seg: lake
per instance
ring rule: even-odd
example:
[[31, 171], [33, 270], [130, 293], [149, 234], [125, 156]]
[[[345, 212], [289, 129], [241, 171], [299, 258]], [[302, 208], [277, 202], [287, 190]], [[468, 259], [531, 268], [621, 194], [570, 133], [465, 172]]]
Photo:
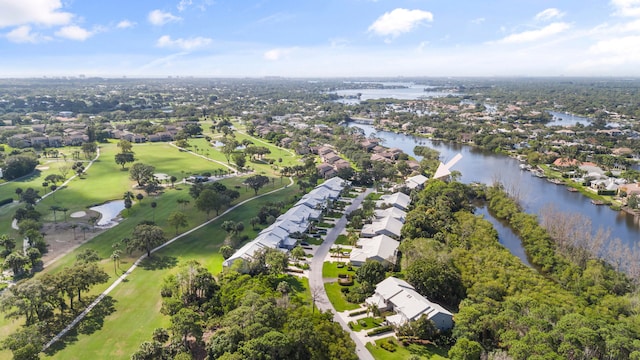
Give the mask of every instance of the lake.
[[591, 203], [590, 199], [578, 193], [568, 192], [565, 186], [555, 185], [543, 179], [534, 176], [529, 172], [519, 169], [520, 162], [508, 156], [483, 150], [470, 146], [428, 139], [385, 131], [377, 131], [372, 125], [352, 124], [348, 126], [355, 126], [364, 130], [367, 137], [373, 133], [384, 141], [382, 145], [389, 147], [396, 147], [401, 149], [406, 153], [418, 159], [413, 150], [416, 145], [428, 146], [440, 152], [440, 158], [444, 162], [454, 157], [457, 153], [461, 153], [464, 157], [452, 168], [462, 173], [460, 181], [467, 183], [477, 182], [489, 184], [499, 181], [510, 191], [517, 193], [526, 212], [533, 214], [539, 214], [552, 205], [556, 211], [573, 214], [580, 214], [591, 220], [594, 230], [601, 228], [610, 230], [611, 239], [618, 238], [624, 243], [634, 247], [640, 238], [640, 228], [634, 217], [625, 213], [612, 210], [606, 206], [596, 206]]

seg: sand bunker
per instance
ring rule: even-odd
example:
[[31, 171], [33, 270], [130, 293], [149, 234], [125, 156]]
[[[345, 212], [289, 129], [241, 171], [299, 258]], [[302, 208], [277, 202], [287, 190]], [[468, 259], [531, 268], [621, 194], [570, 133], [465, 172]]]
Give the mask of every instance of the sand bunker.
[[85, 211], [78, 211], [71, 214], [70, 215], [71, 218], [81, 218], [87, 215]]

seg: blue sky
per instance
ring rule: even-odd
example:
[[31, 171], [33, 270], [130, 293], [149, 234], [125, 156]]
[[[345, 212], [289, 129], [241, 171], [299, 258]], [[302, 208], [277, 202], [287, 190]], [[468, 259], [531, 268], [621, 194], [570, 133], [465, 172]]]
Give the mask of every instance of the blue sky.
[[349, 76], [640, 76], [640, 0], [567, 0], [563, 1], [535, 0], [456, 1], [450, 0], [276, 0], [253, 1], [210, 0], [0, 0], [0, 77], [87, 75], [92, 76], [196, 76], [219, 77], [260, 76], [320, 77]]

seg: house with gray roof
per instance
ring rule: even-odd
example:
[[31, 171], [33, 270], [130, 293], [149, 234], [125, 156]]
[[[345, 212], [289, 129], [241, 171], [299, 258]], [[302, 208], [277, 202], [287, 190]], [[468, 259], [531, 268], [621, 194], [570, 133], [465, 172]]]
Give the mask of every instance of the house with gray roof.
[[383, 311], [394, 311], [396, 314], [386, 317], [386, 322], [391, 325], [396, 326], [400, 326], [410, 321], [415, 321], [421, 317], [425, 316], [434, 323], [437, 328], [442, 331], [448, 330], [453, 327], [453, 317], [452, 313], [418, 293], [415, 288], [405, 281], [394, 277], [389, 277], [376, 285], [375, 294], [365, 300], [366, 304], [376, 306]]
[[363, 238], [359, 239], [356, 246], [350, 253], [350, 262], [356, 266], [360, 266], [369, 260], [376, 261], [386, 265], [390, 264], [394, 265], [397, 260], [397, 250], [400, 243], [389, 236], [383, 235], [379, 235], [372, 238]]

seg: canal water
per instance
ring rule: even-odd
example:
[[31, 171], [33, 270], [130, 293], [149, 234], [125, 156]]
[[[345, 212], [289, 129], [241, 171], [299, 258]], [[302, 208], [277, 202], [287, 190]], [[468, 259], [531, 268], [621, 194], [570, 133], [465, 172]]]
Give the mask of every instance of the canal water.
[[[501, 182], [510, 193], [516, 194], [525, 210], [529, 213], [538, 215], [551, 206], [557, 211], [573, 214], [580, 214], [591, 220], [595, 232], [599, 228], [610, 231], [611, 239], [619, 238], [625, 245], [634, 246], [640, 238], [640, 228], [634, 217], [625, 213], [612, 210], [606, 206], [598, 206], [591, 204], [590, 199], [578, 193], [569, 192], [565, 186], [553, 184], [519, 168], [520, 161], [507, 156], [486, 151], [470, 146], [440, 141], [429, 140], [424, 138], [384, 131], [377, 131], [372, 125], [352, 124], [348, 125], [362, 128], [367, 136], [375, 133], [376, 137], [381, 138], [384, 146], [400, 148], [406, 153], [418, 159], [413, 150], [416, 145], [428, 146], [440, 152], [440, 158], [444, 162], [454, 157], [458, 152], [464, 156], [452, 169], [462, 172], [460, 181], [467, 183], [477, 182], [491, 184], [497, 181]], [[508, 237], [508, 234], [500, 233], [501, 239]], [[510, 249], [517, 255], [520, 250]]]

